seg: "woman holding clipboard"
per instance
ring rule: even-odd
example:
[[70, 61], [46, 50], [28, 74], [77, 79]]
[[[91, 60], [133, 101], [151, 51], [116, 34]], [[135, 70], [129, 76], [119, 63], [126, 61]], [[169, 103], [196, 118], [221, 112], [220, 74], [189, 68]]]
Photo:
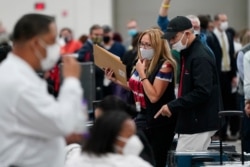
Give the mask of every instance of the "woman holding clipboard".
[[[159, 119], [154, 119], [154, 116], [161, 107], [161, 106], [174, 99], [175, 99], [174, 86], [175, 88], [174, 76], [176, 68], [176, 63], [171, 54], [169, 46], [166, 40], [162, 39], [163, 32], [159, 29], [154, 28], [144, 31], [140, 36], [138, 42], [138, 50], [137, 61], [135, 65], [130, 78], [128, 81], [127, 88], [133, 92], [133, 95], [138, 114], [135, 119], [138, 130], [142, 130], [147, 137], [153, 149], [156, 162], [156, 167], [166, 167], [167, 151], [170, 149], [174, 135], [174, 131], [176, 122], [176, 116], [174, 115], [169, 118], [161, 116]], [[118, 84], [121, 83], [114, 77], [112, 69], [105, 69], [105, 74], [109, 79]]]

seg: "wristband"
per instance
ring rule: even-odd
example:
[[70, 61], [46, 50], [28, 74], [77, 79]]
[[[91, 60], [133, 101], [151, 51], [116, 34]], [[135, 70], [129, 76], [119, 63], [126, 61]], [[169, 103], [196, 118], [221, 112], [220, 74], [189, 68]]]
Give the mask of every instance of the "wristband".
[[171, 6], [168, 4], [162, 4], [162, 7], [165, 8], [169, 8]]
[[141, 78], [141, 82], [146, 79], [148, 79], [146, 77], [142, 79]]

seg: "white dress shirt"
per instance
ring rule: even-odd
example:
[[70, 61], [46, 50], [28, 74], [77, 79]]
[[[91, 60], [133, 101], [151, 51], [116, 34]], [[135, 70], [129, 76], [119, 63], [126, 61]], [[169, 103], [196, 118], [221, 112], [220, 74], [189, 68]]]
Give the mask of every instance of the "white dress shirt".
[[142, 159], [141, 158], [134, 155], [126, 155], [111, 153], [109, 153], [103, 156], [99, 156], [91, 155], [84, 153], [74, 153], [66, 162], [65, 167], [152, 167], [152, 165]]
[[[222, 34], [223, 36], [224, 39], [223, 39], [225, 42], [226, 49], [229, 63], [229, 66], [231, 62], [230, 61], [230, 56], [229, 51], [230, 47], [229, 49], [229, 44], [226, 32], [224, 31], [220, 32], [217, 28], [214, 28], [214, 31], [213, 31], [217, 38], [220, 44], [221, 49], [222, 47]], [[223, 68], [220, 70], [224, 71], [223, 66], [223, 61], [221, 62], [222, 64], [221, 68]]]
[[10, 165], [14, 165], [24, 167], [61, 167], [64, 165], [65, 155], [65, 143], [64, 136], [74, 132], [79, 133], [84, 132], [86, 120], [86, 111], [83, 111], [82, 100], [82, 94], [83, 92], [78, 79], [74, 78], [66, 78], [61, 88], [60, 93], [57, 99], [48, 94], [46, 81], [40, 78], [32, 68], [22, 59], [12, 53], [10, 53], [5, 61], [0, 66], [0, 143], [0, 167], [7, 167]]
[[244, 89], [245, 99], [250, 100], [250, 51], [247, 51], [244, 56], [244, 66], [243, 64], [244, 68]]

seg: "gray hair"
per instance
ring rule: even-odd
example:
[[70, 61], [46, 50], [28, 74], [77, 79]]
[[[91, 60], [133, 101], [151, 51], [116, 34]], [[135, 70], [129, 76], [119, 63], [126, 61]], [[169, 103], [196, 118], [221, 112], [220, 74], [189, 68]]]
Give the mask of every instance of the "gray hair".
[[200, 26], [200, 22], [199, 18], [195, 15], [187, 15], [186, 17], [191, 21], [197, 21], [199, 26]]

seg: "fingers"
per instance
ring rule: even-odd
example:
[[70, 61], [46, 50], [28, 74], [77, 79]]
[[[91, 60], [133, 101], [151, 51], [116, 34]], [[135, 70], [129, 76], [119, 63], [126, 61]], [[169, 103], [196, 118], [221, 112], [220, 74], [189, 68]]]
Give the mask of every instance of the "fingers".
[[75, 58], [67, 56], [64, 56], [63, 59], [63, 74], [64, 78], [69, 77], [74, 77], [78, 78], [80, 77], [80, 73], [81, 71], [79, 63], [75, 60]]
[[168, 106], [167, 105], [163, 105], [161, 109], [156, 113], [154, 117], [155, 119], [159, 117], [160, 115], [164, 116], [171, 117], [172, 114], [169, 110]]
[[114, 81], [115, 79], [113, 70], [112, 70], [109, 68], [105, 68], [104, 71], [105, 71], [105, 75], [109, 80]]
[[162, 109], [161, 109], [154, 115], [154, 119], [158, 118], [162, 113]]

